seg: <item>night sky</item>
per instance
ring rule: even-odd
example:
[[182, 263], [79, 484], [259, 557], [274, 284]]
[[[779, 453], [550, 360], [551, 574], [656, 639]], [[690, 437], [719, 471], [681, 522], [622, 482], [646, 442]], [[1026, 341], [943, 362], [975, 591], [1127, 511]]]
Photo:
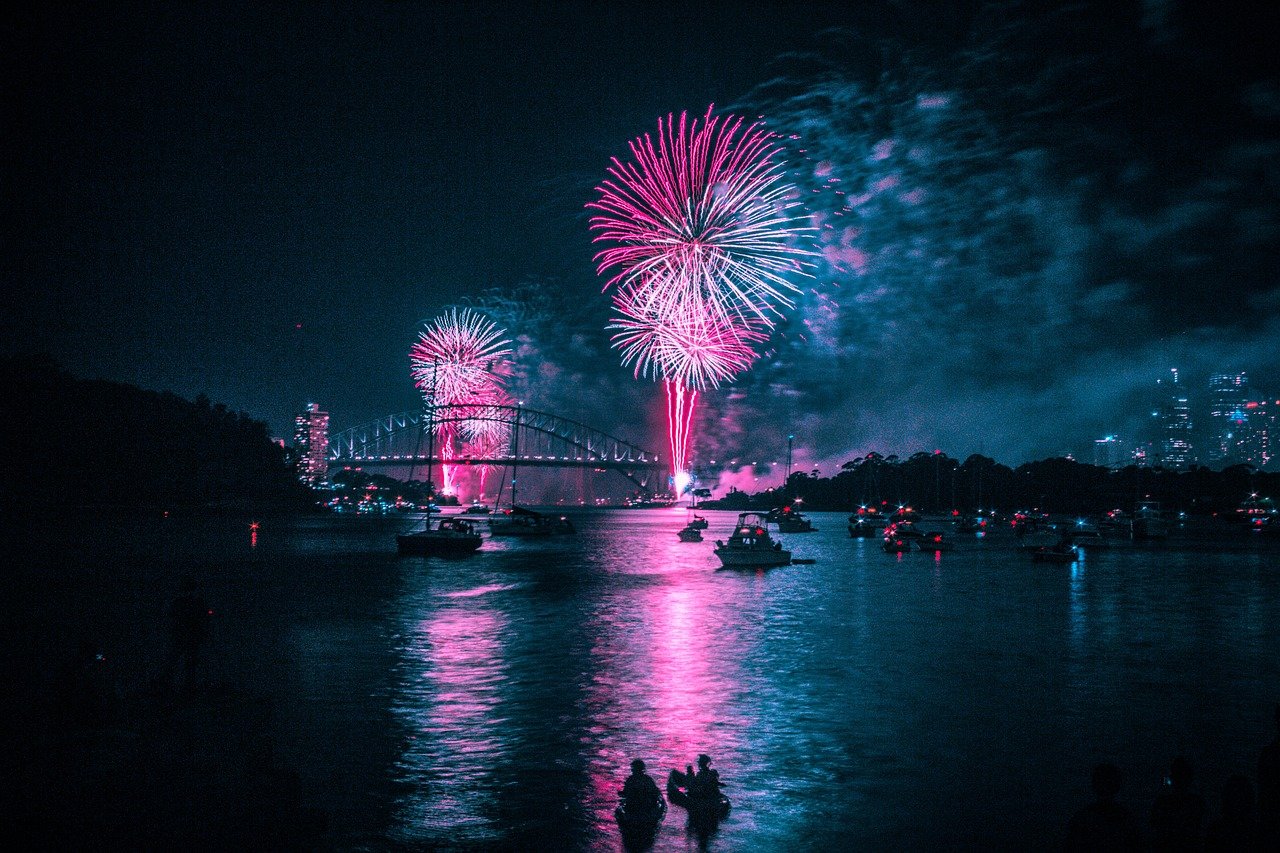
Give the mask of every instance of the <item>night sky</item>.
[[799, 304], [752, 373], [707, 400], [699, 458], [766, 455], [792, 430], [805, 458], [834, 463], [870, 450], [982, 452], [1010, 463], [1076, 449], [1106, 431], [1137, 434], [1148, 388], [1172, 366], [1196, 383], [1210, 372], [1242, 370], [1280, 396], [1280, 47], [1272, 20], [1221, 3], [981, 4], [817, 4], [685, 6], [669, 13], [626, 3], [537, 5], [373, 3], [345, 5], [52, 5], [6, 14], [5, 279], [20, 294], [3, 316], [5, 352], [48, 352], [74, 373], [226, 402], [288, 436], [293, 412], [318, 401], [340, 429], [416, 405], [406, 353], [421, 322], [453, 303], [487, 308], [517, 336], [523, 365], [514, 390], [534, 404], [661, 447], [661, 437], [640, 435], [658, 401], [658, 387], [633, 380], [610, 351], [585, 210], [610, 158], [671, 110], [737, 109], [797, 136], [795, 182], [812, 193], [824, 257]]

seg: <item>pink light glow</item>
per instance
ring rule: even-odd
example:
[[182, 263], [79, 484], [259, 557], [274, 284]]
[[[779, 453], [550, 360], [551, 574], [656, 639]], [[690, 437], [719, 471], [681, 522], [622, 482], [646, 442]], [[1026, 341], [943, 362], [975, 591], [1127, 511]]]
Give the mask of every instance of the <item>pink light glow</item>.
[[[454, 308], [426, 323], [410, 351], [411, 373], [429, 405], [468, 407], [451, 411], [447, 419], [437, 423], [435, 433], [441, 460], [455, 460], [457, 449], [466, 441], [497, 439], [505, 435], [506, 425], [485, 415], [485, 407], [510, 403], [501, 386], [512, 370], [510, 341], [504, 338], [505, 332], [484, 316], [467, 308]], [[446, 462], [442, 466], [442, 491], [450, 495], [456, 491], [456, 466]]]
[[698, 392], [730, 380], [751, 366], [774, 321], [799, 291], [789, 278], [805, 272], [814, 253], [799, 243], [817, 229], [802, 212], [800, 194], [785, 179], [781, 138], [758, 122], [745, 126], [742, 117], [714, 117], [710, 106], [703, 118], [690, 121], [687, 113], [659, 120], [656, 138], [647, 134], [630, 142], [631, 162], [613, 159], [596, 201], [587, 206], [599, 212], [589, 220], [597, 242], [609, 244], [596, 255], [599, 274], [609, 276], [604, 289], [614, 288], [613, 345], [637, 375], [664, 382], [673, 475], [687, 482], [693, 417]]

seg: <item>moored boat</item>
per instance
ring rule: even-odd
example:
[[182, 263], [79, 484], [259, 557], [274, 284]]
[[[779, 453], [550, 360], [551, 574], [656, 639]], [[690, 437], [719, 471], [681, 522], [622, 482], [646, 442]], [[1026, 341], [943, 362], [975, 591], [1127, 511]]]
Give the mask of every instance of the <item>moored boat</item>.
[[576, 529], [566, 516], [555, 516], [518, 506], [491, 516], [489, 520], [490, 532], [492, 536], [522, 537], [542, 537], [554, 535], [575, 533]]
[[772, 510], [767, 517], [768, 521], [777, 524], [779, 532], [791, 533], [812, 532], [816, 530], [809, 519], [804, 516], [793, 504]]
[[678, 538], [683, 542], [701, 542], [703, 539], [700, 528], [696, 528], [691, 524], [678, 531]]
[[1077, 562], [1079, 556], [1078, 551], [1072, 546], [1064, 543], [1060, 543], [1056, 545], [1038, 548], [1031, 552], [1033, 562], [1054, 563], [1064, 564]]
[[934, 553], [953, 550], [953, 543], [940, 532], [926, 532], [916, 540], [917, 549], [923, 552], [930, 552]]
[[1132, 522], [1132, 534], [1134, 540], [1159, 540], [1167, 538], [1169, 533], [1169, 523], [1163, 516], [1159, 503], [1152, 501], [1141, 501], [1136, 507]]
[[717, 540], [715, 552], [725, 568], [749, 567], [767, 567], [790, 564], [791, 552], [782, 548], [781, 542], [774, 541], [769, 534], [766, 517], [762, 513], [746, 512], [740, 514], [733, 532], [727, 541]]
[[849, 516], [847, 527], [850, 538], [874, 538], [878, 531], [878, 526], [872, 519], [855, 514]]
[[443, 518], [432, 528], [429, 514], [424, 529], [412, 533], [396, 535], [398, 553], [407, 556], [453, 555], [466, 554], [476, 551], [482, 543], [482, 537], [471, 522], [460, 518]]

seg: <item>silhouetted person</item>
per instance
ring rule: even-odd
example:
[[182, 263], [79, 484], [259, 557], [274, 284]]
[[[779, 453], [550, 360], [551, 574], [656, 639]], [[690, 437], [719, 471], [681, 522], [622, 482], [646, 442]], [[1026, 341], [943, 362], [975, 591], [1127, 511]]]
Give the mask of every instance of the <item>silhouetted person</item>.
[[710, 767], [711, 759], [707, 754], [700, 754], [697, 758], [698, 770], [689, 784], [689, 794], [691, 798], [706, 800], [718, 800], [721, 785], [719, 778], [718, 771]]
[[1136, 851], [1142, 849], [1141, 835], [1129, 810], [1115, 801], [1123, 783], [1123, 775], [1115, 764], [1104, 763], [1096, 766], [1092, 773], [1091, 782], [1096, 798], [1095, 802], [1078, 810], [1068, 823], [1065, 847], [1066, 851]]
[[1277, 734], [1260, 752], [1257, 769], [1258, 785], [1258, 822], [1262, 849], [1280, 849], [1280, 703], [1277, 704], [1274, 711]]
[[184, 690], [192, 690], [195, 685], [195, 673], [201, 661], [201, 653], [209, 638], [212, 619], [212, 610], [206, 601], [199, 593], [196, 580], [188, 575], [181, 583], [179, 596], [169, 606], [170, 653], [164, 681], [171, 685], [175, 669], [181, 667], [182, 674], [181, 685]]
[[1223, 790], [1221, 816], [1210, 825], [1206, 834], [1204, 849], [1207, 853], [1234, 853], [1238, 851], [1251, 851], [1260, 849], [1254, 806], [1254, 793], [1252, 784], [1247, 777], [1237, 774], [1228, 779]]
[[632, 773], [625, 781], [622, 793], [627, 809], [636, 814], [659, 811], [663, 803], [663, 797], [655, 781], [645, 773], [646, 764], [642, 760], [636, 759], [631, 762]]
[[1203, 798], [1190, 787], [1195, 773], [1186, 758], [1179, 756], [1172, 761], [1166, 787], [1156, 796], [1150, 819], [1151, 837], [1151, 849], [1158, 851], [1194, 851], [1200, 849], [1205, 806]]

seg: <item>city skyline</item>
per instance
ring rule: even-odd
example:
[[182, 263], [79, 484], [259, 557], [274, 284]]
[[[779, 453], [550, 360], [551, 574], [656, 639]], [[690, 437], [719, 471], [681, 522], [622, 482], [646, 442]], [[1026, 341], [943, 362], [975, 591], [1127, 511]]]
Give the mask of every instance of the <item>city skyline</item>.
[[458, 303], [491, 313], [518, 341], [513, 390], [549, 410], [661, 446], [661, 390], [634, 380], [609, 349], [607, 302], [596, 279], [585, 207], [610, 158], [662, 116], [707, 108], [761, 117], [794, 145], [794, 173], [819, 232], [820, 266], [761, 353], [754, 371], [705, 398], [695, 458], [773, 454], [795, 433], [798, 465], [826, 467], [870, 450], [975, 452], [1011, 462], [1086, 450], [1101, 435], [1137, 436], [1150, 425], [1149, 386], [1173, 364], [1189, 378], [1241, 371], [1274, 394], [1280, 370], [1279, 216], [1280, 92], [1274, 35], [1247, 14], [1188, 2], [1050, 8], [1042, 4], [782, 4], [753, 13], [713, 5], [656, 17], [637, 7], [334, 7], [328, 10], [184, 9], [124, 5], [80, 12], [36, 6], [14, 14], [6, 54], [16, 94], [8, 198], [24, 215], [6, 252], [6, 279], [23, 294], [3, 321], [6, 352], [48, 352], [75, 373], [227, 402], [285, 435], [305, 402], [317, 401], [340, 429], [416, 405], [407, 352], [422, 321]]

